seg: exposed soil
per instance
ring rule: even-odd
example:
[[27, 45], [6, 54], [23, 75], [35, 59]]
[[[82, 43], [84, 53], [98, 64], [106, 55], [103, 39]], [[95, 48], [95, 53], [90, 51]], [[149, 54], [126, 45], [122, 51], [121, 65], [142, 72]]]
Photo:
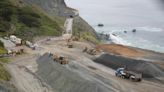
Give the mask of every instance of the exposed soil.
[[106, 44], [102, 45], [95, 46], [97, 47], [95, 48], [100, 49], [110, 54], [123, 57], [128, 58], [134, 59], [136, 60], [140, 60], [144, 61], [151, 62], [154, 64], [156, 64], [162, 68], [163, 70], [164, 68], [164, 53], [160, 53], [147, 50], [137, 48], [125, 46], [116, 44]]
[[[132, 82], [130, 80], [126, 80], [119, 78], [115, 77], [115, 68], [111, 68], [98, 63], [93, 62], [92, 57], [97, 58], [99, 57], [99, 55], [93, 56], [86, 54], [88, 53], [83, 53], [82, 51], [85, 46], [88, 46], [95, 47], [85, 42], [73, 42], [74, 48], [68, 48], [67, 45], [66, 41], [62, 41], [58, 39], [49, 41], [45, 41], [39, 42], [40, 49], [33, 51], [29, 49], [25, 49], [28, 54], [27, 55], [19, 56], [11, 59], [14, 61], [8, 65], [8, 70], [10, 71], [13, 78], [12, 81], [19, 90], [21, 92], [30, 92], [26, 89], [30, 89], [30, 91], [31, 92], [154, 92], [154, 91], [158, 92], [162, 92], [164, 89], [164, 85], [159, 82], [156, 82], [144, 80], [143, 81], [138, 83]], [[47, 52], [50, 52], [54, 54], [62, 55], [68, 58], [70, 64], [66, 65], [61, 65], [53, 60], [48, 54], [43, 54]], [[117, 63], [117, 58], [113, 56], [107, 56], [108, 58], [106, 59], [113, 61], [114, 59]], [[125, 61], [127, 60], [121, 58], [120, 61]], [[130, 63], [129, 63], [129, 65], [134, 65]], [[156, 74], [156, 70], [152, 70], [155, 72]], [[127, 61], [130, 62], [132, 61]]]
[[95, 48], [99, 49], [103, 49], [101, 50], [106, 51], [113, 54], [118, 55], [129, 57], [141, 57], [145, 55], [146, 53], [140, 50], [139, 50], [125, 46], [116, 44], [105, 44], [103, 45], [99, 45]]

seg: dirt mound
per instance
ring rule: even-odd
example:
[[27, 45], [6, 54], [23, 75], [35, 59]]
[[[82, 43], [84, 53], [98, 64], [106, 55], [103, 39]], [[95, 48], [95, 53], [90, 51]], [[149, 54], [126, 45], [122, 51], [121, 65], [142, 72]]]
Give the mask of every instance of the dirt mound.
[[164, 70], [157, 65], [147, 61], [140, 60], [136, 60], [123, 57], [119, 56], [116, 56], [108, 54], [105, 54], [103, 55], [98, 58], [94, 60], [95, 62], [100, 63], [106, 66], [110, 67], [114, 69], [118, 69], [116, 68], [127, 66], [129, 70], [132, 70], [137, 72], [142, 73], [144, 78], [151, 78], [160, 77], [164, 77]]
[[[41, 80], [42, 80], [47, 83], [46, 84], [50, 85], [52, 89], [56, 92], [108, 92], [112, 90], [110, 90], [102, 85], [102, 84], [96, 82], [91, 79], [86, 79], [89, 78], [86, 74], [81, 74], [74, 72], [72, 72], [79, 68], [68, 65], [64, 66], [57, 63], [53, 61], [52, 57], [47, 54], [46, 54], [42, 56], [37, 60], [38, 66], [38, 68], [37, 75], [40, 76]], [[70, 69], [71, 67], [72, 71]]]
[[144, 55], [145, 53], [142, 52], [133, 48], [127, 47], [122, 45], [114, 44], [105, 44], [103, 45], [99, 45], [95, 48], [100, 49], [101, 49], [108, 52], [116, 55], [120, 55], [130, 57], [140, 57]]

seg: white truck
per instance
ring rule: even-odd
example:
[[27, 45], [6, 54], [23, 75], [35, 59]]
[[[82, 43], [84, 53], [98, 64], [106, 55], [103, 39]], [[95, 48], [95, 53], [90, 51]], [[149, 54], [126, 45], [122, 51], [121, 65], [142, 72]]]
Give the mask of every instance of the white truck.
[[36, 49], [36, 45], [35, 45], [29, 41], [26, 41], [26, 46], [27, 46], [32, 49], [35, 50]]
[[11, 41], [17, 45], [15, 46], [20, 46], [22, 43], [22, 39], [16, 37], [15, 35], [11, 35], [10, 38]]
[[115, 73], [116, 76], [119, 77], [123, 78], [124, 79], [129, 79], [133, 81], [140, 82], [142, 79], [142, 74], [134, 72], [135, 71], [130, 71], [124, 68], [118, 68]]

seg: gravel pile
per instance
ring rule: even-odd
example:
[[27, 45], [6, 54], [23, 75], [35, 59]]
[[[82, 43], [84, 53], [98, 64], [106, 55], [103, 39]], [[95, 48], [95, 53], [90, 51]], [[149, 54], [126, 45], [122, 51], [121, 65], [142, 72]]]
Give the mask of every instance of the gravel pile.
[[8, 83], [2, 82], [0, 82], [0, 92], [18, 92], [16, 88], [12, 85]]
[[105, 54], [103, 55], [98, 58], [94, 60], [95, 62], [100, 63], [111, 68], [116, 69], [122, 67], [127, 66], [128, 69], [134, 71], [141, 73], [142, 73], [144, 78], [149, 78], [160, 77], [164, 77], [164, 70], [162, 68], [155, 64], [147, 61], [140, 60], [136, 60], [123, 57], [119, 56], [116, 56], [108, 54]]
[[[85, 76], [85, 74], [81, 74], [72, 71], [75, 71], [73, 70], [67, 69], [69, 68], [73, 69], [73, 67], [74, 66], [68, 65], [64, 66], [57, 63], [53, 61], [52, 57], [48, 54], [46, 54], [42, 56], [37, 60], [38, 65], [38, 69], [37, 74], [41, 79], [42, 81], [46, 82], [46, 84], [50, 85], [54, 92], [113, 92], [113, 91], [101, 84], [96, 81], [92, 80], [92, 78], [84, 78]], [[76, 69], [75, 67], [74, 69]]]

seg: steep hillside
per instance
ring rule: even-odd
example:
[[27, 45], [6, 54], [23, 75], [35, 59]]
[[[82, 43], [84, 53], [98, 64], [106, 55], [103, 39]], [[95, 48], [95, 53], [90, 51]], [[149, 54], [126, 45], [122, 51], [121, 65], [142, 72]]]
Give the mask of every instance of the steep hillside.
[[81, 38], [82, 39], [84, 39], [97, 44], [101, 42], [98, 41], [98, 37], [94, 29], [84, 20], [80, 17], [76, 17], [75, 19], [74, 17], [73, 30], [73, 35], [75, 35]]
[[21, 0], [24, 1], [25, 4], [31, 5], [35, 5], [40, 7], [51, 16], [52, 16], [61, 15], [59, 16], [63, 15], [63, 17], [65, 12], [66, 14], [65, 10], [66, 12], [66, 5], [64, 1], [65, 0]]
[[7, 35], [14, 34], [24, 39], [33, 40], [31, 39], [37, 36], [51, 36], [55, 35], [56, 36], [60, 35], [62, 30], [56, 21], [52, 20], [41, 12], [40, 11], [36, 11], [33, 7], [27, 6], [22, 6], [20, 7], [15, 5], [9, 1], [7, 0], [1, 0], [0, 3], [0, 13], [1, 11], [0, 18], [0, 35], [2, 36]]
[[[61, 21], [66, 17], [70, 17], [70, 15], [75, 15], [73, 11], [75, 9], [70, 8], [65, 4], [64, 0], [23, 0], [25, 3], [26, 4], [39, 7], [41, 9], [49, 15], [47, 16], [49, 16], [55, 19], [55, 20], [59, 20]], [[80, 34], [82, 39], [83, 39], [96, 43], [98, 43], [98, 38], [96, 33], [94, 29], [84, 20], [80, 17], [78, 17], [78, 16], [74, 18], [73, 31], [74, 35], [79, 36], [79, 32]]]

